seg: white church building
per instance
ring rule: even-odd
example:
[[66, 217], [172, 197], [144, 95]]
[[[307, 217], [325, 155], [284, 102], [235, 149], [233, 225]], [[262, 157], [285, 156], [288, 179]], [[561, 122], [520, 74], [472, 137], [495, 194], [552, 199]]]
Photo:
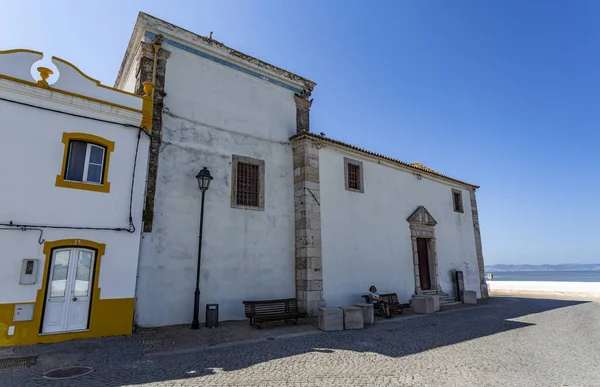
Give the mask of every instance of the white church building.
[[454, 296], [453, 272], [463, 270], [465, 289], [476, 291], [478, 297], [487, 297], [475, 191], [478, 186], [446, 176], [418, 163], [410, 164], [313, 133], [308, 123], [314, 82], [237, 51], [209, 37], [200, 36], [140, 12], [114, 87], [139, 95], [143, 82], [155, 83], [153, 123], [135, 300], [135, 322], [141, 326], [158, 326], [189, 323], [192, 319], [197, 266], [201, 195], [195, 175], [206, 166], [214, 179], [205, 195], [204, 222], [200, 276], [201, 314], [206, 304], [220, 304], [220, 321], [245, 319], [242, 301], [296, 297], [302, 309], [313, 314], [319, 305], [344, 306], [359, 302], [372, 284], [384, 293], [397, 293], [401, 302], [407, 302], [414, 294], [447, 293]]

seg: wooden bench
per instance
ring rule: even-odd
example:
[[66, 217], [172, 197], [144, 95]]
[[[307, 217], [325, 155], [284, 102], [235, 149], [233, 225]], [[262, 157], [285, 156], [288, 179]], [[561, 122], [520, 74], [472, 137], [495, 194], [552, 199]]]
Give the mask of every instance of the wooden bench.
[[291, 298], [287, 299], [268, 300], [250, 301], [243, 301], [245, 308], [245, 315], [250, 321], [250, 325], [252, 326], [259, 322], [278, 321], [278, 320], [291, 321], [295, 324], [297, 324], [297, 319], [304, 316], [304, 313], [299, 312], [296, 298]]
[[[388, 294], [380, 294], [384, 302], [389, 306], [390, 312], [392, 314], [396, 312], [398, 313], [402, 313], [403, 309], [410, 309], [410, 303], [400, 303], [398, 297], [396, 293], [390, 293]], [[370, 295], [361, 295], [367, 303], [373, 303], [369, 296]], [[383, 314], [382, 308], [376, 308], [380, 314]]]

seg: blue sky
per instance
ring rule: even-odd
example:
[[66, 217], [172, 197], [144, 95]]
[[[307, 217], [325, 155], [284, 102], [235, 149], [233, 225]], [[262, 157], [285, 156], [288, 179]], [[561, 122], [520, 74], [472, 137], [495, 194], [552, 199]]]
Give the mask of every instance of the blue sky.
[[214, 38], [236, 49], [318, 82], [311, 112], [311, 128], [332, 137], [409, 162], [418, 161], [443, 173], [480, 185], [478, 197], [486, 263], [600, 263], [600, 194], [600, 2], [592, 0], [564, 1], [377, 1], [222, 1], [58, 1], [53, 3], [34, 1], [6, 1], [0, 14], [0, 49], [28, 48], [64, 58], [107, 85], [113, 85], [139, 10], [205, 36], [212, 30]]

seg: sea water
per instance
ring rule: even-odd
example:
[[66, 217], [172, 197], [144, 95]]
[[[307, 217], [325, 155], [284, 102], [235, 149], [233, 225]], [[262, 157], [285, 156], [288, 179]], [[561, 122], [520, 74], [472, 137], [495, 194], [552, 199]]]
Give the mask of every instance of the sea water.
[[[600, 270], [595, 271], [523, 271], [501, 272], [492, 272], [494, 281], [538, 281], [561, 282], [600, 282]], [[488, 273], [486, 271], [486, 279]]]

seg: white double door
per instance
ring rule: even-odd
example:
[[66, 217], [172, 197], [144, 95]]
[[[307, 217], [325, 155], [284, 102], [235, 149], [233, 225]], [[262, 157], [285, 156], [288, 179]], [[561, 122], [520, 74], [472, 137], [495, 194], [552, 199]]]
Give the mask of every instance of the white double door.
[[91, 294], [94, 266], [95, 254], [93, 250], [74, 248], [54, 249], [50, 266], [50, 274], [48, 280], [47, 291], [42, 330], [43, 333], [52, 333], [78, 331], [87, 329], [90, 310]]

